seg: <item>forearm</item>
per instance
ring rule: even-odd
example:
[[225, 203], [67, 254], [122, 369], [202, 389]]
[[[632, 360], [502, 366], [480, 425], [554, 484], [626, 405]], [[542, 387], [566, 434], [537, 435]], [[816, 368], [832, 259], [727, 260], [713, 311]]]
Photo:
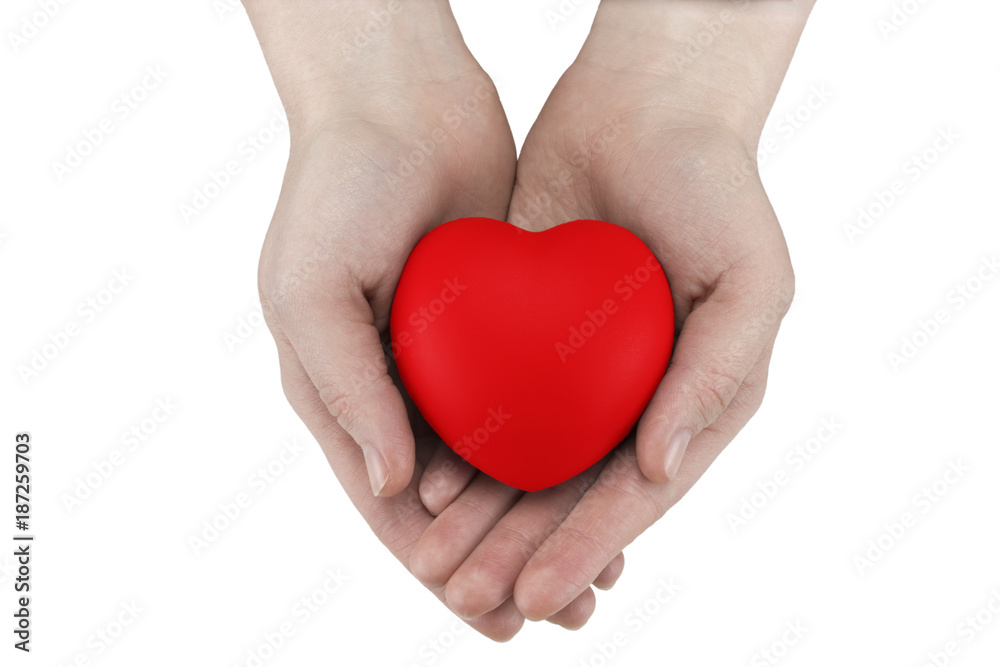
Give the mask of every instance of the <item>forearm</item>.
[[668, 95], [680, 96], [689, 112], [699, 112], [729, 125], [738, 133], [756, 141], [776, 96], [815, 0], [664, 0], [657, 2], [646, 0], [603, 0], [581, 56], [609, 68], [646, 71], [671, 83]]
[[427, 75], [443, 74], [435, 70], [443, 59], [438, 56], [461, 38], [447, 0], [242, 0], [246, 9], [294, 131], [297, 125], [306, 125], [314, 119], [327, 117], [347, 107], [355, 109], [369, 101], [372, 89], [392, 83], [399, 70], [390, 64], [407, 63], [425, 67]]

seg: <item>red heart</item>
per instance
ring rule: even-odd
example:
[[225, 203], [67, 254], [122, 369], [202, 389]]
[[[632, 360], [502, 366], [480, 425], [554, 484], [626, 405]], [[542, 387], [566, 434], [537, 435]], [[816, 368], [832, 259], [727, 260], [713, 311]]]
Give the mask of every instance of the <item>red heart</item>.
[[563, 482], [599, 461], [626, 436], [652, 396], [667, 367], [674, 336], [673, 306], [668, 282], [655, 256], [641, 240], [624, 228], [601, 221], [578, 219], [536, 234], [489, 218], [464, 218], [441, 225], [422, 238], [408, 257], [395, 293], [390, 320], [392, 350], [405, 388], [430, 426], [452, 449], [480, 470], [506, 484], [531, 492]]

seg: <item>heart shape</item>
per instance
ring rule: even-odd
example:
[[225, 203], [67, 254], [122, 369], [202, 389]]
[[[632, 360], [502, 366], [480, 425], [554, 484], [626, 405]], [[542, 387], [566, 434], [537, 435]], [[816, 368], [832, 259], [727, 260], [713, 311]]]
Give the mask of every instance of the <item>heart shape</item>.
[[513, 487], [530, 492], [556, 485], [595, 464], [626, 436], [652, 396], [666, 370], [674, 339], [673, 303], [665, 273], [648, 246], [626, 229], [606, 222], [587, 220], [570, 221], [542, 232], [530, 232], [501, 221], [485, 218], [463, 218], [438, 226], [419, 241], [406, 262], [395, 293], [390, 316], [391, 345], [403, 385], [430, 426], [457, 453], [481, 471]]

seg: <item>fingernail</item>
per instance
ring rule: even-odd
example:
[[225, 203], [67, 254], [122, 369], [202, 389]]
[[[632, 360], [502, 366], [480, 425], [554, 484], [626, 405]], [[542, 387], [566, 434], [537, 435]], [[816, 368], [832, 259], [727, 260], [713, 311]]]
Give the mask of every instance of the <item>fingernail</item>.
[[388, 470], [384, 459], [377, 449], [370, 446], [363, 449], [366, 466], [369, 474], [373, 493], [377, 498], [388, 482]]
[[669, 480], [673, 480], [677, 473], [691, 437], [687, 431], [680, 431], [673, 434], [669, 440], [664, 458], [664, 468], [666, 476]]

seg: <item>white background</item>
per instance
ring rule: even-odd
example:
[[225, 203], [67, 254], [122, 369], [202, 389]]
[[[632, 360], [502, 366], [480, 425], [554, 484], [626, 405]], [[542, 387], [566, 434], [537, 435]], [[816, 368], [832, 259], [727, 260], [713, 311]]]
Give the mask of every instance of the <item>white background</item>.
[[[262, 132], [280, 106], [245, 12], [222, 3], [68, 2], [18, 49], [10, 41], [40, 9], [33, 0], [6, 0], [1, 18], [2, 159], [0, 163], [0, 269], [3, 518], [13, 514], [13, 435], [27, 429], [34, 437], [33, 653], [12, 650], [12, 547], [0, 547], [1, 664], [166, 665], [246, 665], [266, 634], [291, 620], [296, 633], [264, 664], [491, 665], [528, 664], [658, 664], [765, 665], [760, 651], [781, 640], [788, 622], [807, 628], [779, 665], [921, 665], [953, 639], [959, 652], [946, 662], [970, 667], [995, 664], [1000, 652], [1000, 613], [982, 612], [983, 630], [970, 634], [965, 618], [1000, 602], [998, 398], [1000, 278], [976, 284], [982, 261], [1000, 251], [996, 204], [1000, 4], [986, 1], [928, 0], [888, 38], [878, 28], [894, 7], [889, 0], [819, 0], [769, 122], [761, 172], [788, 239], [797, 276], [797, 297], [775, 348], [767, 399], [759, 413], [687, 497], [627, 550], [626, 572], [584, 629], [573, 634], [548, 624], [530, 624], [509, 644], [497, 645], [466, 630], [380, 546], [342, 492], [315, 443], [282, 397], [274, 347], [255, 313], [257, 255], [277, 196], [288, 148], [288, 131]], [[598, 2], [585, 0], [554, 28], [545, 14], [558, 2], [455, 0], [455, 12], [474, 53], [497, 82], [519, 144], [556, 79], [582, 44]], [[242, 492], [253, 502], [197, 556], [188, 541]], [[228, 160], [238, 160], [242, 171], [187, 223], [179, 212]], [[906, 190], [853, 244], [844, 229], [897, 178]], [[60, 180], [52, 167], [107, 117], [114, 128], [81, 164]], [[349, 579], [305, 624], [293, 605], [323, 584], [328, 569]], [[72, 322], [81, 328], [36, 376], [25, 381], [18, 370]], [[114, 100], [142, 83], [146, 67], [161, 68], [166, 77], [122, 120]], [[890, 359], [940, 308], [947, 319], [904, 365], [894, 368]], [[949, 127], [959, 137], [916, 179], [906, 165]], [[71, 510], [64, 501], [118, 449], [123, 457], [110, 476]], [[148, 428], [158, 398], [180, 406], [132, 451], [120, 439], [131, 427]], [[132, 279], [94, 318], [78, 309], [124, 269]], [[292, 439], [303, 449], [262, 491], [254, 477]], [[841, 426], [803, 466], [787, 458], [832, 419]], [[96, 638], [133, 602], [142, 610], [109, 647]], [[682, 590], [666, 605], [655, 601], [661, 580], [673, 579]], [[599, 648], [618, 631], [626, 640], [609, 661]], [[894, 538], [884, 531], [909, 511], [916, 522]], [[756, 504], [755, 515], [734, 531], [730, 514], [751, 515], [744, 501]], [[830, 99], [806, 108], [815, 87], [826, 87]], [[806, 120], [791, 132], [781, 119], [797, 112]], [[956, 287], [980, 288], [961, 308]], [[952, 461], [969, 470], [941, 483]], [[938, 480], [934, 502], [914, 499]], [[252, 159], [245, 143], [253, 135], [262, 142]], [[762, 494], [778, 471], [788, 482]], [[879, 540], [871, 568], [858, 564]]]

